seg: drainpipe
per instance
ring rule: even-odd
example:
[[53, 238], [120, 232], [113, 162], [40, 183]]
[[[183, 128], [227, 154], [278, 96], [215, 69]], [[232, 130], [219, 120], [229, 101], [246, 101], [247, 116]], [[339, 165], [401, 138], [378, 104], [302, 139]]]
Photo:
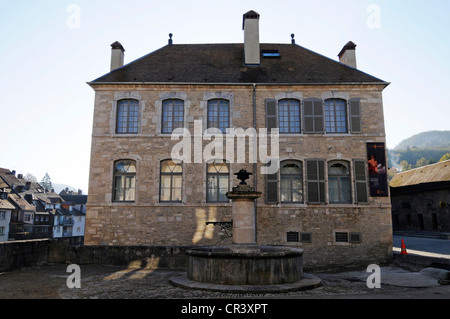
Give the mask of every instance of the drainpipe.
[[[256, 85], [257, 84], [253, 83], [253, 90], [252, 94], [253, 100], [253, 127], [255, 130], [255, 133], [257, 128], [256, 117]], [[254, 203], [255, 219], [254, 224], [255, 222], [255, 243], [257, 243], [257, 200], [255, 200]], [[253, 165], [254, 183], [254, 187], [256, 192], [257, 190], [257, 179], [258, 175], [257, 170], [257, 163], [255, 163]], [[255, 149], [257, 154], [258, 153], [259, 149]], [[256, 158], [256, 162], [257, 162], [257, 156]], [[258, 145], [258, 144], [259, 143], [255, 144]]]

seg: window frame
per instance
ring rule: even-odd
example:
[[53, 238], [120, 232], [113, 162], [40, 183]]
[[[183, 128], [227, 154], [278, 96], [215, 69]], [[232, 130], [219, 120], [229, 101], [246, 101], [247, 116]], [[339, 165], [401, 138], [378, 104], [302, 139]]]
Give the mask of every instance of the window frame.
[[[206, 166], [206, 202], [209, 203], [228, 203], [229, 199], [227, 198], [223, 200], [220, 200], [220, 178], [222, 177], [226, 177], [227, 179], [227, 186], [226, 190], [229, 191], [230, 187], [230, 168], [229, 164], [224, 161], [212, 161], [214, 162], [207, 163]], [[217, 187], [214, 188], [217, 194], [216, 199], [210, 199], [209, 196], [209, 189], [210, 191], [209, 182], [209, 177], [215, 177], [216, 179], [216, 183]], [[210, 173], [209, 170], [210, 165], [214, 165], [217, 164], [223, 164], [227, 167], [227, 171], [223, 173], [221, 172], [216, 172]]]
[[[330, 204], [353, 204], [352, 195], [351, 169], [351, 165], [349, 161], [341, 160], [332, 160], [327, 163], [327, 168], [328, 172], [327, 176], [328, 184], [328, 200]], [[332, 196], [331, 195], [332, 188], [330, 186], [330, 177], [337, 179], [337, 195], [338, 201], [331, 201]], [[347, 174], [334, 173], [330, 173], [330, 168], [335, 164], [340, 164], [346, 166], [347, 170]], [[346, 183], [348, 188], [349, 195], [347, 201], [342, 200], [344, 192], [344, 184], [343, 186], [344, 179], [347, 179]]]
[[[347, 106], [347, 101], [343, 99], [335, 98], [331, 98], [333, 99], [328, 99], [324, 100], [324, 105], [323, 109], [324, 113], [324, 124], [325, 124], [324, 128], [326, 134], [345, 134], [349, 133], [348, 113]], [[339, 105], [344, 113], [344, 116], [338, 116], [337, 106], [336, 102], [340, 102], [344, 105]], [[343, 127], [338, 125], [338, 123], [345, 123], [345, 131], [338, 131], [338, 127]], [[329, 114], [329, 109], [331, 101], [333, 104], [333, 110], [331, 116]], [[329, 127], [328, 123], [332, 123], [335, 131], [329, 131]], [[344, 121], [341, 119], [344, 118]], [[328, 119], [332, 119], [329, 121]]]
[[[159, 202], [162, 203], [180, 203], [182, 202], [183, 192], [183, 167], [182, 163], [177, 163], [170, 159], [168, 159], [160, 162], [160, 177], [159, 198]], [[170, 182], [169, 191], [170, 197], [169, 195], [169, 200], [164, 200], [162, 199], [163, 183], [163, 177], [168, 177], [166, 176], [170, 177]], [[180, 182], [181, 187], [180, 188], [180, 199], [178, 200], [173, 200], [174, 184], [174, 179], [175, 177], [179, 177], [181, 179]], [[181, 168], [181, 172], [163, 172], [163, 168], [166, 162], [171, 162], [180, 167]]]
[[[162, 101], [161, 106], [161, 134], [172, 134], [173, 131], [177, 128], [184, 128], [185, 110], [185, 105], [184, 100], [180, 99], [174, 99], [166, 99]], [[171, 130], [165, 130], [165, 115], [166, 107], [170, 107], [169, 106], [172, 108], [171, 113], [172, 113], [170, 122], [171, 126]], [[179, 121], [175, 120], [175, 115], [174, 117], [175, 110], [174, 110], [176, 106], [180, 106], [178, 105], [174, 104], [178, 102], [181, 103], [182, 111], [181, 121]], [[175, 123], [179, 123], [176, 126]], [[166, 122], [169, 123], [169, 120]]]
[[[277, 101], [278, 107], [277, 114], [278, 118], [279, 134], [302, 134], [302, 104], [300, 100], [296, 99], [282, 99]], [[297, 112], [298, 110], [298, 118], [295, 118], [296, 115], [291, 115], [292, 107], [298, 107]], [[281, 109], [287, 106], [287, 116], [281, 116], [281, 112], [285, 112], [286, 111]], [[282, 131], [282, 123], [287, 123], [287, 131]], [[287, 117], [287, 121], [281, 120]], [[293, 124], [294, 123], [298, 123], [298, 126]], [[287, 103], [287, 105], [283, 104]]]
[[[136, 182], [137, 168], [137, 164], [135, 160], [127, 159], [123, 160], [117, 160], [114, 162], [113, 173], [113, 186], [112, 201], [116, 203], [129, 202], [136, 202]], [[135, 172], [117, 172], [117, 166], [121, 163], [133, 163], [134, 165]], [[127, 199], [127, 191], [133, 190], [133, 199]], [[118, 188], [117, 185], [117, 177], [120, 177], [121, 183], [124, 187]], [[124, 192], [120, 195], [123, 196], [123, 200], [117, 199], [118, 191]], [[126, 187], [126, 185], [135, 185], [132, 187]], [[127, 183], [127, 181], [132, 181], [132, 183]]]
[[[303, 168], [303, 164], [301, 161], [293, 160], [286, 160], [281, 162], [280, 163], [280, 188], [279, 193], [280, 191], [280, 202], [283, 204], [304, 204], [304, 193]], [[300, 180], [301, 186], [301, 201], [293, 201], [294, 194], [293, 189], [293, 183], [294, 179]], [[300, 169], [300, 174], [290, 174], [282, 173], [282, 169], [284, 165], [288, 165], [291, 164], [297, 165]], [[289, 181], [289, 200], [283, 200], [283, 180]]]
[[[116, 104], [116, 123], [115, 134], [139, 134], [140, 116], [140, 101], [136, 99], [119, 99]], [[132, 105], [136, 107], [136, 110], [133, 110], [133, 113], [136, 113], [136, 116], [130, 116], [130, 106], [131, 108], [130, 102], [136, 103], [138, 105]], [[121, 118], [121, 108], [126, 106], [126, 117], [122, 122]], [[122, 126], [121, 123], [125, 123], [125, 127]], [[135, 126], [131, 126], [132, 123], [135, 123]], [[135, 127], [135, 131], [131, 129]], [[120, 130], [124, 129], [124, 131]], [[125, 105], [123, 104], [128, 103]]]
[[[231, 106], [230, 100], [226, 99], [216, 98], [215, 99], [211, 99], [207, 101], [207, 128], [216, 128], [220, 130], [223, 134], [227, 133], [226, 129], [230, 128], [231, 119], [230, 118], [231, 112], [230, 114]], [[222, 103], [226, 103], [225, 102], [228, 104], [226, 105], [228, 109], [226, 113], [227, 113], [227, 122], [226, 127], [221, 128], [220, 123], [223, 122], [221, 118], [221, 116], [222, 110], [221, 112]], [[217, 120], [211, 121], [210, 118], [211, 109], [213, 105], [211, 104], [218, 101]]]

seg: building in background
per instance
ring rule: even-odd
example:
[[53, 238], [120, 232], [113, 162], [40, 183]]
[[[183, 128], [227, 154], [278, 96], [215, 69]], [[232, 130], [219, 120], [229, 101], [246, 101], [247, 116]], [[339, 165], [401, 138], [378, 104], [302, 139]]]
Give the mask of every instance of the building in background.
[[390, 182], [392, 209], [393, 227], [394, 231], [421, 231], [444, 232], [450, 232], [450, 160], [441, 162], [398, 173], [394, 176]]

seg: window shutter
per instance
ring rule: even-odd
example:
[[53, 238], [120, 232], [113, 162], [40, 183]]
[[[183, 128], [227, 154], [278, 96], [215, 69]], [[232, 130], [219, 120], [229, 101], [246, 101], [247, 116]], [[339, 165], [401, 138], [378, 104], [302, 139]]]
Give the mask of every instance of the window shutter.
[[278, 202], [278, 175], [276, 174], [270, 174], [266, 175], [266, 203], [269, 204], [277, 204]]
[[368, 203], [367, 179], [366, 174], [366, 162], [363, 160], [354, 160], [355, 188], [355, 197], [356, 203]]
[[277, 118], [277, 109], [276, 100], [274, 99], [267, 99], [265, 100], [266, 114], [266, 126], [268, 134], [270, 134], [271, 130], [278, 127]]
[[349, 100], [349, 105], [350, 123], [350, 127], [351, 133], [362, 133], [361, 120], [361, 118], [360, 99], [353, 99]]
[[306, 169], [307, 191], [307, 202], [310, 204], [314, 204], [325, 203], [325, 160], [306, 160]]
[[323, 133], [324, 128], [323, 121], [323, 101], [319, 99], [307, 99], [303, 101], [304, 124], [304, 133]]

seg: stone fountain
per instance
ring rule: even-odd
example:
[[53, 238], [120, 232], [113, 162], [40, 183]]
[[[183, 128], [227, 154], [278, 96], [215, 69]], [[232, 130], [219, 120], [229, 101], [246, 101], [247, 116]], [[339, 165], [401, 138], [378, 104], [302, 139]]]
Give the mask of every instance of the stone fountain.
[[233, 243], [229, 246], [209, 246], [197, 247], [186, 250], [187, 260], [187, 276], [171, 278], [172, 284], [186, 288], [239, 293], [283, 292], [310, 289], [320, 286], [321, 280], [314, 276], [303, 273], [303, 249], [283, 246], [261, 246], [256, 243], [255, 200], [261, 196], [261, 192], [257, 192], [245, 182], [251, 174], [243, 169], [236, 174], [241, 183], [226, 194], [232, 202], [232, 222], [227, 222], [232, 228]]

